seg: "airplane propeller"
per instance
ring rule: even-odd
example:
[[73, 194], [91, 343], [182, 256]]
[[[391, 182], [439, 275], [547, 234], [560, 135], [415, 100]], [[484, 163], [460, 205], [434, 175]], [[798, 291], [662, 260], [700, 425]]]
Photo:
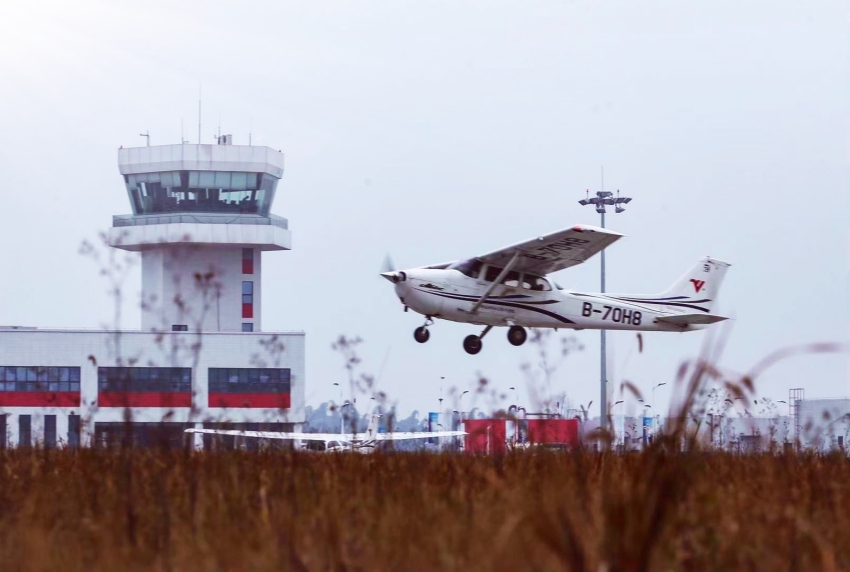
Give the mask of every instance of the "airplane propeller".
[[385, 257], [381, 269], [381, 273], [388, 273], [396, 271], [396, 267], [392, 258], [389, 252]]
[[405, 276], [403, 272], [397, 272], [394, 262], [390, 254], [387, 254], [383, 262], [380, 275], [386, 279], [396, 284], [400, 281], [404, 280]]

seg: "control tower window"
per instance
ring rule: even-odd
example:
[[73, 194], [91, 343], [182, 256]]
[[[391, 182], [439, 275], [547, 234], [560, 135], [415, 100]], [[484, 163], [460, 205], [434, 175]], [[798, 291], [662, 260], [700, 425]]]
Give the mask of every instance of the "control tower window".
[[264, 173], [231, 172], [223, 171], [172, 171], [168, 172], [145, 173], [126, 175], [125, 179], [135, 214], [152, 214], [190, 212], [207, 213], [257, 214], [267, 217], [274, 195], [278, 179]]
[[254, 248], [242, 248], [242, 274], [254, 274]]
[[252, 281], [242, 281], [242, 318], [247, 319], [253, 319], [253, 301], [254, 303], [253, 295], [254, 293]]

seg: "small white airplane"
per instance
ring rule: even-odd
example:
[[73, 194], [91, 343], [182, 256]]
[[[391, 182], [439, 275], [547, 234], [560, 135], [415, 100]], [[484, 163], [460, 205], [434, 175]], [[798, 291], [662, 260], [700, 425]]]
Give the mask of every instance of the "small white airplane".
[[279, 439], [306, 442], [305, 450], [324, 452], [331, 452], [352, 451], [362, 453], [370, 453], [375, 451], [379, 443], [392, 441], [463, 436], [467, 432], [459, 431], [407, 432], [394, 432], [382, 433], [378, 431], [378, 419], [380, 415], [374, 414], [365, 433], [342, 434], [338, 433], [306, 433], [202, 429], [186, 428], [185, 433], [193, 433], [267, 439]]
[[526, 328], [555, 328], [688, 332], [727, 319], [710, 313], [729, 264], [709, 257], [700, 260], [665, 292], [654, 295], [583, 293], [566, 290], [547, 278], [549, 274], [584, 262], [619, 239], [623, 235], [603, 228], [587, 225], [577, 225], [570, 228], [523, 242], [476, 258], [400, 271], [382, 272], [382, 276], [395, 284], [395, 290], [406, 312], [409, 308], [426, 317], [425, 324], [414, 331], [414, 339], [423, 344], [431, 337], [428, 328], [435, 318], [486, 326], [479, 335], [468, 335], [462, 343], [468, 354], [477, 354], [482, 348], [482, 338], [494, 327], [508, 327], [507, 338], [512, 345], [520, 347], [527, 339]]

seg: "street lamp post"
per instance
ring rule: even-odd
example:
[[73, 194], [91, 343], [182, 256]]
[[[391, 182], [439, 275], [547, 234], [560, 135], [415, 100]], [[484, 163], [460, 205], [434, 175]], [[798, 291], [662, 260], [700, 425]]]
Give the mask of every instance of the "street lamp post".
[[341, 434], [345, 433], [344, 426], [344, 420], [342, 414], [342, 406], [343, 408], [342, 400], [343, 402], [342, 395], [342, 388], [340, 384], [334, 381], [333, 385], [339, 387], [339, 403], [338, 408], [340, 413], [341, 425]]
[[466, 390], [461, 393], [459, 400], [459, 401], [460, 412], [459, 413], [461, 421], [463, 421], [463, 411], [462, 400], [464, 395], [470, 392], [468, 391], [470, 390]]
[[[583, 206], [590, 204], [594, 205], [596, 210], [601, 216], [601, 227], [605, 228], [606, 205], [615, 206], [615, 213], [620, 213], [625, 210], [624, 205], [629, 203], [633, 199], [626, 197], [620, 197], [618, 189], [616, 199], [611, 191], [604, 191], [604, 177], [602, 183], [602, 189], [596, 193], [596, 197], [590, 198], [588, 189], [586, 199], [580, 200], [579, 204]], [[607, 384], [606, 361], [606, 330], [602, 329], [600, 333], [601, 345], [601, 361], [600, 383], [601, 387], [600, 424], [606, 423], [607, 413]], [[601, 250], [601, 293], [605, 293], [605, 251]]]
[[652, 404], [655, 414], [657, 422], [656, 424], [660, 427], [660, 414], [658, 410], [654, 406], [655, 402], [654, 397], [655, 391], [658, 387], [666, 385], [666, 382], [661, 382], [652, 387]]

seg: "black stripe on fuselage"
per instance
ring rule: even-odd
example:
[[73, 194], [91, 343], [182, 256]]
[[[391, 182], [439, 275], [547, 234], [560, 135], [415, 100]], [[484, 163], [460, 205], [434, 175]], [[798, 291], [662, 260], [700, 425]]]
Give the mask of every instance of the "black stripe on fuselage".
[[[485, 304], [489, 304], [522, 309], [539, 313], [553, 318], [567, 324], [574, 324], [575, 322], [556, 313], [536, 307], [530, 304], [548, 304], [557, 303], [557, 300], [549, 300], [534, 302], [521, 303], [504, 301], [504, 299], [493, 299], [489, 297], [483, 301]], [[450, 299], [471, 302], [477, 301], [480, 297], [458, 294], [453, 294], [423, 290], [416, 288], [418, 291]]]
[[685, 297], [654, 299], [620, 298], [611, 296], [588, 294], [575, 293], [576, 296], [599, 298], [635, 304], [642, 304], [672, 306], [697, 310], [708, 313], [710, 309], [694, 305], [700, 303], [711, 302], [711, 299], [693, 300], [687, 300], [692, 303], [670, 301], [676, 299], [681, 299]]

